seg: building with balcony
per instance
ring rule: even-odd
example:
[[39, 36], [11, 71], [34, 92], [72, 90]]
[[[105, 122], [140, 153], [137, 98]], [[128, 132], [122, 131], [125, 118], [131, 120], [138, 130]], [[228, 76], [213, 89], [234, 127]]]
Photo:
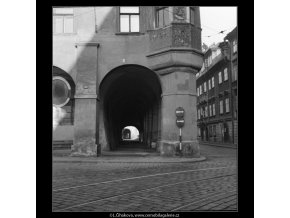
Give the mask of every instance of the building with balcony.
[[66, 116], [53, 133], [54, 143], [61, 142], [67, 142], [71, 144], [71, 155], [96, 155], [98, 145], [101, 150], [114, 150], [123, 146], [120, 142], [123, 128], [127, 126], [135, 126], [140, 133], [140, 140], [146, 148], [154, 146], [161, 155], [174, 155], [179, 144], [179, 130], [176, 124], [175, 109], [182, 106], [185, 110], [185, 124], [183, 128], [182, 152], [186, 155], [199, 156], [199, 151], [197, 135], [196, 90], [196, 74], [202, 67], [203, 54], [201, 50], [201, 31], [199, 6], [151, 6], [135, 7], [53, 7], [53, 65], [52, 69], [53, 83], [53, 104], [66, 110]]
[[237, 144], [238, 140], [238, 115], [237, 80], [238, 76], [237, 67], [237, 29], [235, 28], [224, 38], [224, 42], [213, 45], [205, 52], [203, 66], [197, 78], [197, 105], [198, 123], [197, 121], [198, 129], [198, 137], [201, 142], [205, 142], [223, 144]]

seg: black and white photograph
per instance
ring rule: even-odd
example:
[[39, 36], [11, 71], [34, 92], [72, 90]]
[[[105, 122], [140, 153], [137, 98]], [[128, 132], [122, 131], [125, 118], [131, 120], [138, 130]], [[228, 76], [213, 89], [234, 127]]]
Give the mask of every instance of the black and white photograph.
[[180, 212], [239, 212], [238, 191], [239, 116], [238, 103], [239, 90], [238, 61], [239, 39], [238, 12], [238, 6], [64, 6], [51, 6], [52, 29], [52, 90], [51, 88], [53, 114], [52, 121], [52, 203], [51, 212], [109, 212], [111, 217], [134, 217], [140, 213], [149, 213], [148, 217], [179, 217]]

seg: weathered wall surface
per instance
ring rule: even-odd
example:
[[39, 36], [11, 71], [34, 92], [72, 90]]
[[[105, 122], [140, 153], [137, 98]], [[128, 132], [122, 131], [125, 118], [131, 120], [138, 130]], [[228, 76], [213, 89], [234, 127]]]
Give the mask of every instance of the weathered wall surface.
[[53, 134], [53, 140], [56, 141], [66, 141], [73, 140], [74, 138], [74, 127], [71, 125], [68, 125], [64, 126], [58, 126]]
[[[174, 65], [185, 66], [198, 69], [201, 65], [202, 61], [202, 55], [195, 50], [200, 49], [200, 30], [191, 25], [187, 30], [187, 24], [179, 23], [173, 27], [161, 30], [156, 34], [152, 31], [154, 28], [154, 7], [140, 7], [140, 33], [132, 34], [119, 33], [119, 22], [118, 7], [86, 7], [84, 8], [74, 8], [75, 16], [74, 27], [75, 33], [67, 35], [53, 35], [53, 65], [62, 69], [71, 75], [76, 85], [74, 136], [75, 144], [81, 145], [75, 147], [77, 152], [94, 152], [95, 146], [89, 146], [89, 151], [82, 147], [81, 143], [89, 141], [89, 144], [100, 143], [103, 149], [108, 149], [104, 125], [102, 99], [99, 99], [99, 86], [106, 75], [113, 69], [120, 66], [128, 64], [137, 64], [157, 71], [160, 67], [165, 68]], [[186, 121], [184, 129], [184, 139], [194, 141], [196, 138], [196, 129], [195, 125], [196, 121], [195, 76], [196, 70], [191, 69], [191, 73], [180, 71], [177, 68], [176, 72], [160, 76], [164, 93], [170, 94], [162, 97], [162, 101], [160, 111], [161, 122], [155, 124], [153, 129], [154, 133], [154, 141], [160, 136], [164, 140], [170, 140], [175, 141], [179, 138], [175, 136], [178, 130], [175, 124], [175, 116], [174, 112], [177, 106], [183, 106], [186, 110]], [[166, 48], [170, 49], [173, 47], [189, 48], [189, 50], [177, 51], [170, 51], [168, 55], [149, 57], [152, 53]], [[200, 29], [199, 13], [198, 9], [195, 18]], [[183, 11], [183, 9], [175, 9], [172, 11]], [[62, 135], [59, 131], [53, 135]], [[157, 132], [162, 132], [157, 137]]]

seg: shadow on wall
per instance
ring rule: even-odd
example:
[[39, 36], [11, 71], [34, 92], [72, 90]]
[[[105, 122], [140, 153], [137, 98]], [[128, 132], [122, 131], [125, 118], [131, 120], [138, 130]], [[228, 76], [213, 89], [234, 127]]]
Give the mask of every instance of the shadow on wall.
[[[133, 64], [128, 61], [124, 64], [121, 60], [133, 60], [142, 56], [145, 61], [144, 49], [149, 45], [145, 40], [147, 35], [135, 36], [116, 35], [116, 27], [112, 23], [117, 23], [117, 12], [115, 7], [103, 7], [104, 11], [100, 12], [95, 18], [95, 12], [89, 13], [82, 12], [90, 10], [86, 8], [78, 8], [74, 18], [75, 25], [78, 33], [66, 36], [64, 35], [54, 35], [54, 56], [53, 77], [59, 76], [64, 78], [69, 84], [71, 89], [69, 93], [70, 101], [61, 108], [67, 111], [60, 124], [55, 130], [53, 134], [55, 137], [60, 129], [71, 127], [74, 143], [72, 147], [72, 152], [81, 153], [92, 154], [96, 152], [96, 144], [100, 141], [107, 143], [102, 148], [116, 149], [120, 144], [120, 135], [122, 132], [122, 127], [130, 125], [137, 127], [140, 132], [140, 139], [149, 146], [153, 142], [157, 141], [160, 115], [159, 111], [160, 105], [161, 86], [159, 76], [151, 70], [143, 66], [137, 64]], [[97, 18], [102, 13], [102, 19]], [[72, 53], [72, 45], [75, 49]], [[67, 123], [61, 124], [63, 120]], [[106, 71], [101, 71], [104, 69], [109, 69]], [[131, 49], [136, 47], [137, 50]], [[134, 46], [130, 46], [133, 42]], [[110, 57], [105, 55], [110, 54]]]

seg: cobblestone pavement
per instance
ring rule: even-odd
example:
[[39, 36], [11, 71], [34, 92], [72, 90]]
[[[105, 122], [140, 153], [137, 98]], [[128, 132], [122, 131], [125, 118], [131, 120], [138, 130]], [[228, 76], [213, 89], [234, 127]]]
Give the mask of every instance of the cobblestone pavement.
[[54, 212], [79, 211], [130, 212], [186, 211], [231, 210], [237, 210], [237, 176], [236, 149], [209, 146], [201, 145], [201, 154], [207, 158], [205, 161], [199, 162], [166, 163], [146, 162], [134, 163], [126, 162], [121, 163], [115, 162], [53, 162], [53, 171], [52, 209]]

